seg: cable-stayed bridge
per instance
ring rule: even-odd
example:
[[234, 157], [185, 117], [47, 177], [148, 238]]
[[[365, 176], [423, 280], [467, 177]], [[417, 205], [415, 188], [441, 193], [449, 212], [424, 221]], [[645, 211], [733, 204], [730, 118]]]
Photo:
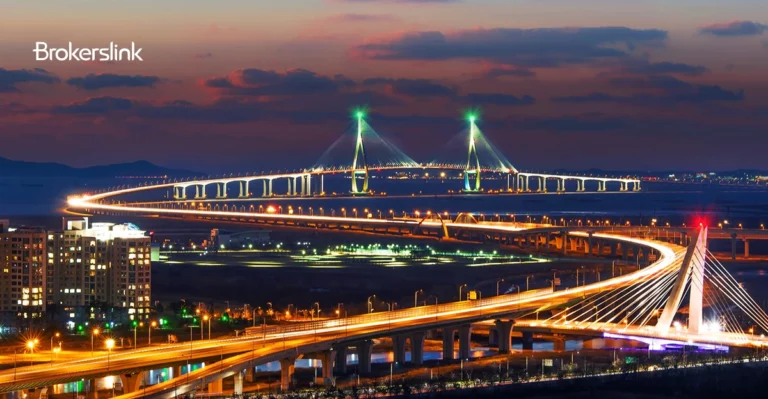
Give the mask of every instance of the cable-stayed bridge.
[[[195, 199], [202, 200], [208, 198], [208, 186], [216, 186], [216, 199], [228, 198], [231, 183], [236, 185], [237, 198], [244, 199], [254, 197], [255, 185], [261, 184], [261, 197], [283, 196], [309, 196], [325, 194], [324, 176], [347, 173], [351, 178], [349, 193], [356, 196], [373, 194], [370, 178], [371, 172], [434, 169], [446, 171], [458, 171], [463, 179], [462, 193], [480, 193], [484, 191], [482, 186], [483, 174], [507, 176], [506, 192], [547, 192], [547, 181], [556, 181], [556, 192], [566, 192], [566, 182], [575, 182], [571, 190], [581, 192], [586, 191], [586, 182], [595, 182], [598, 192], [609, 191], [608, 184], [615, 185], [614, 191], [640, 191], [640, 180], [635, 178], [565, 175], [528, 172], [522, 172], [515, 168], [481, 131], [474, 115], [467, 116], [468, 129], [449, 142], [441, 152], [442, 156], [457, 157], [464, 150], [466, 161], [456, 159], [419, 163], [376, 132], [366, 121], [363, 111], [356, 111], [353, 131], [343, 135], [325, 151], [315, 165], [290, 172], [268, 172], [216, 178], [189, 179], [184, 181], [166, 181], [155, 184], [157, 188], [173, 187], [173, 198], [179, 200]], [[464, 148], [451, 147], [451, 142]], [[286, 186], [278, 188], [279, 181]], [[348, 156], [354, 148], [353, 157]]]
[[[381, 234], [404, 234], [470, 238], [565, 254], [582, 250], [593, 257], [622, 253], [648, 265], [627, 274], [559, 290], [555, 287], [505, 294], [480, 300], [467, 300], [349, 317], [265, 328], [256, 327], [242, 338], [174, 345], [115, 354], [111, 359], [95, 358], [72, 364], [51, 365], [47, 368], [21, 368], [18, 374], [0, 373], [0, 390], [12, 390], [64, 381], [118, 374], [123, 380], [125, 397], [168, 397], [195, 390], [208, 383], [208, 391], [216, 392], [223, 378], [235, 378], [235, 393], [242, 390], [242, 380], [257, 364], [280, 360], [283, 390], [290, 387], [295, 359], [304, 356], [321, 359], [325, 381], [332, 381], [334, 373], [345, 373], [348, 350], [357, 351], [361, 373], [369, 371], [373, 338], [391, 337], [395, 343], [395, 358], [405, 361], [405, 342], [410, 342], [413, 363], [422, 364], [425, 331], [437, 329], [443, 332], [443, 360], [454, 359], [454, 338], [459, 335], [459, 358], [468, 357], [472, 323], [495, 320], [500, 352], [509, 351], [511, 330], [523, 332], [524, 349], [535, 333], [645, 340], [653, 350], [673, 345], [715, 347], [761, 347], [768, 343], [764, 336], [745, 332], [752, 325], [768, 332], [768, 317], [749, 295], [706, 249], [707, 228], [701, 227], [691, 238], [682, 236], [679, 243], [659, 241], [652, 231], [640, 228], [613, 228], [609, 231], [594, 228], [489, 222], [480, 222], [464, 213], [451, 222], [432, 215], [422, 218], [394, 218], [346, 217], [171, 208], [102, 203], [105, 193], [72, 201], [71, 206], [79, 210], [256, 223], [272, 223], [315, 230], [338, 229]], [[206, 359], [214, 363], [190, 373], [179, 373], [168, 381], [140, 389], [145, 370]], [[688, 302], [687, 311], [680, 307]]]

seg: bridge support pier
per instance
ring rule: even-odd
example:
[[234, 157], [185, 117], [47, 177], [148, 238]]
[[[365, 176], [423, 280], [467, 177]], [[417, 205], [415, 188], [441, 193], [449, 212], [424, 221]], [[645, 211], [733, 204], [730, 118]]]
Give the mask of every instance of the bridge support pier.
[[369, 340], [365, 340], [357, 343], [358, 358], [358, 363], [359, 373], [363, 374], [367, 374], [371, 372], [371, 357], [373, 345], [373, 341]]
[[588, 256], [592, 256], [593, 246], [593, 236], [591, 232], [590, 231], [588, 238], [586, 242], [585, 251]]
[[454, 327], [444, 327], [442, 332], [443, 346], [443, 360], [454, 360], [454, 339], [456, 328]]
[[290, 389], [293, 384], [296, 357], [290, 357], [280, 360], [281, 372], [281, 391], [286, 391]]
[[348, 348], [345, 346], [335, 347], [336, 351], [336, 358], [334, 366], [335, 372], [338, 374], [347, 374], [347, 352]]
[[514, 321], [510, 320], [506, 321], [500, 320], [495, 321], [497, 335], [498, 339], [498, 352], [501, 354], [505, 354], [510, 353], [511, 347], [511, 332], [513, 327]]
[[405, 335], [397, 335], [392, 337], [393, 349], [393, 354], [394, 362], [401, 365], [405, 363], [406, 357], [406, 341], [409, 337]]
[[220, 199], [227, 198], [227, 187], [226, 183], [217, 183], [217, 194], [216, 198]]
[[233, 396], [237, 397], [242, 396], [243, 394], [243, 388], [244, 376], [242, 371], [240, 372], [236, 372], [234, 375]]
[[736, 260], [736, 255], [737, 235], [734, 233], [732, 233], [731, 236], [731, 254], [732, 260]]
[[554, 351], [560, 352], [565, 351], [565, 338], [556, 337], [553, 341], [554, 345]]
[[249, 186], [250, 181], [243, 181], [239, 183], [240, 192], [239, 194], [239, 198], [246, 198], [250, 197]]
[[524, 331], [522, 334], [522, 342], [523, 350], [533, 350], [533, 334], [532, 332]]
[[744, 257], [747, 258], [751, 255], [750, 254], [749, 240], [745, 238], [743, 239], [744, 247]]
[[467, 360], [470, 356], [471, 345], [471, 325], [464, 325], [459, 328], [459, 358]]
[[215, 393], [222, 394], [223, 390], [223, 379], [219, 378], [208, 383], [207, 387], [207, 391], [209, 395]]
[[563, 255], [566, 255], [568, 251], [569, 239], [567, 232], [568, 231], [562, 231], [561, 233], [560, 231], [561, 237], [561, 248], [560, 248]]
[[411, 335], [410, 339], [411, 343], [411, 362], [416, 365], [422, 365], [424, 361], [424, 356], [425, 332], [416, 332]]
[[131, 393], [138, 391], [146, 373], [142, 371], [134, 374], [121, 374], [120, 376], [123, 388], [123, 394]]
[[326, 386], [334, 386], [335, 384], [333, 373], [334, 368], [333, 366], [336, 355], [336, 351], [332, 350], [328, 350], [330, 351], [325, 351], [320, 354], [320, 358], [322, 367], [322, 374], [323, 384]]
[[251, 366], [248, 366], [245, 371], [245, 379], [247, 382], [252, 383], [255, 381], [255, 367]]
[[205, 186], [203, 185], [195, 185], [195, 199], [205, 199], [206, 197]]
[[98, 399], [97, 379], [93, 378], [89, 380], [88, 387], [88, 391], [86, 397], [86, 398], [91, 399]]

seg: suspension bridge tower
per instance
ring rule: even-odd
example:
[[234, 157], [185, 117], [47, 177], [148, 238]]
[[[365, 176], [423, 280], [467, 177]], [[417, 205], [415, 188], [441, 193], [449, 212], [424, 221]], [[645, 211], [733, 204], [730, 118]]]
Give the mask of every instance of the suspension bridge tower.
[[[368, 194], [368, 189], [369, 177], [368, 166], [363, 141], [363, 122], [364, 115], [363, 111], [358, 110], [355, 115], [357, 119], [357, 136], [354, 156], [351, 173], [352, 181], [351, 193], [354, 195], [361, 195]], [[358, 176], [363, 176], [363, 182], [362, 189], [358, 188]]]
[[464, 173], [464, 192], [475, 193], [480, 191], [481, 181], [481, 168], [476, 146], [476, 127], [475, 123], [476, 117], [475, 115], [469, 115], [470, 129], [469, 135], [468, 158], [467, 164]]

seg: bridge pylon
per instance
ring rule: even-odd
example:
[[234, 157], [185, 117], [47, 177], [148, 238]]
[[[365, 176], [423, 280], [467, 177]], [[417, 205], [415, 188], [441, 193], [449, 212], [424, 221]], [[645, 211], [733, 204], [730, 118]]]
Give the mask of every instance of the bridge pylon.
[[655, 328], [662, 334], [669, 332], [675, 315], [678, 310], [689, 282], [690, 282], [689, 305], [689, 318], [688, 333], [697, 334], [702, 330], [703, 320], [703, 297], [704, 277], [707, 254], [707, 227], [703, 226], [695, 233], [691, 243], [688, 248], [681, 264], [680, 270], [675, 283], [673, 286], [663, 311], [658, 320]]
[[[356, 195], [363, 195], [368, 194], [369, 173], [363, 140], [363, 121], [364, 113], [359, 110], [356, 112], [357, 124], [357, 136], [351, 174], [352, 185], [351, 190], [351, 194]], [[358, 176], [363, 176], [363, 182], [362, 189], [358, 189]]]
[[479, 158], [477, 151], [475, 138], [476, 132], [475, 118], [474, 114], [469, 116], [470, 128], [467, 164], [464, 171], [464, 192], [473, 193], [479, 192], [481, 187], [481, 170]]

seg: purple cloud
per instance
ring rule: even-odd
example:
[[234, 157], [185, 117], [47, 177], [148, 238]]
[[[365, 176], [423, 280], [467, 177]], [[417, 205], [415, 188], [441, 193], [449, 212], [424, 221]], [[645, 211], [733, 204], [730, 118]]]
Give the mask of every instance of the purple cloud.
[[0, 93], [19, 92], [19, 90], [16, 85], [21, 83], [36, 82], [50, 84], [59, 83], [60, 79], [55, 75], [43, 69], [38, 68], [30, 69], [11, 70], [0, 68]]
[[453, 97], [456, 93], [455, 89], [432, 81], [427, 79], [408, 79], [402, 78], [398, 79], [384, 78], [370, 78], [363, 81], [363, 85], [386, 85], [391, 89], [393, 93], [413, 97], [423, 97], [436, 96]]
[[670, 76], [651, 76], [647, 78], [616, 78], [609, 81], [612, 86], [623, 89], [639, 89], [647, 92], [623, 96], [599, 92], [592, 93], [585, 95], [553, 97], [552, 101], [562, 103], [590, 103], [607, 102], [620, 103], [644, 106], [671, 106], [682, 103], [733, 102], [741, 102], [745, 99], [743, 90], [731, 91], [716, 85], [695, 85]]
[[397, 20], [397, 18], [391, 15], [385, 14], [367, 14], [347, 13], [332, 16], [327, 19], [328, 21], [338, 23], [351, 22], [349, 23], [360, 22], [391, 22]]
[[743, 36], [762, 35], [768, 26], [757, 22], [736, 20], [728, 22], [711, 24], [700, 28], [700, 33], [718, 36]]
[[355, 82], [341, 75], [336, 75], [332, 77], [324, 76], [305, 69], [294, 69], [280, 72], [250, 68], [233, 71], [228, 76], [211, 78], [203, 81], [204, 86], [222, 91], [224, 94], [248, 96], [289, 95], [299, 95], [337, 92], [343, 88], [355, 86]]
[[157, 76], [131, 75], [105, 74], [89, 74], [83, 77], [74, 77], [67, 80], [66, 83], [81, 89], [90, 91], [108, 88], [124, 87], [135, 88], [143, 87], [144, 88], [152, 88], [158, 83], [165, 80]]
[[467, 102], [476, 105], [507, 105], [511, 106], [524, 105], [532, 105], [536, 102], [533, 97], [526, 95], [519, 97], [512, 95], [500, 93], [469, 93], [462, 98]]
[[[654, 44], [667, 39], [667, 31], [652, 29], [634, 29], [623, 27], [588, 27], [586, 28], [553, 28], [519, 29], [505, 28], [465, 30], [447, 34], [436, 31], [413, 32], [360, 44], [354, 48], [353, 54], [364, 59], [383, 60], [448, 60], [452, 59], [489, 60], [502, 63], [526, 66], [555, 66], [563, 64], [578, 64], [610, 57], [625, 57], [638, 44], [645, 43]], [[625, 45], [623, 50], [616, 45]]]
[[623, 62], [619, 69], [620, 72], [634, 74], [656, 75], [661, 74], [677, 74], [689, 76], [698, 76], [709, 71], [709, 69], [700, 65], [691, 65], [683, 63], [667, 62], [657, 62], [653, 63], [646, 60], [641, 59]]
[[490, 79], [493, 79], [506, 76], [519, 77], [535, 77], [537, 73], [528, 69], [513, 68], [515, 69], [507, 68], [492, 68], [482, 74], [483, 76]]

